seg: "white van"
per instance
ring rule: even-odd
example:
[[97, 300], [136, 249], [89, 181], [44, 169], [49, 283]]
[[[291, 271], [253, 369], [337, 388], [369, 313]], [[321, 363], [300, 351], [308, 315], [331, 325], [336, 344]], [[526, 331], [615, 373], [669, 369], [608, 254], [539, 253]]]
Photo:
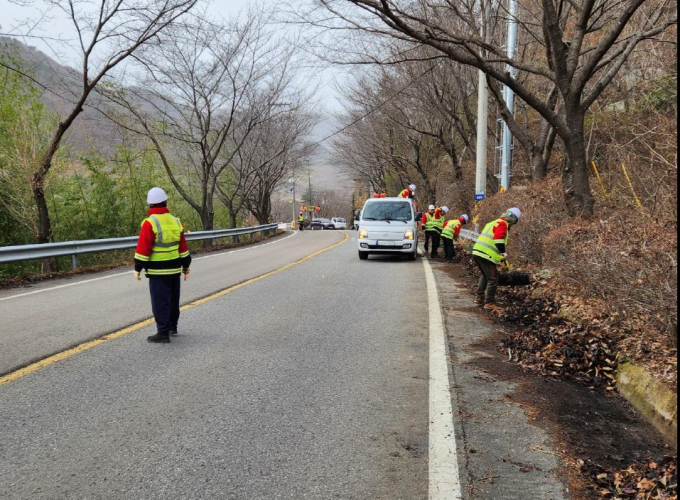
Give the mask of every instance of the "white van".
[[333, 229], [347, 229], [347, 224], [345, 219], [341, 217], [334, 217], [330, 219], [332, 224]]
[[416, 260], [417, 256], [418, 228], [419, 215], [416, 211], [410, 198], [372, 198], [366, 201], [362, 210], [359, 222], [358, 245], [359, 259], [366, 260], [370, 254], [398, 254], [411, 260]]

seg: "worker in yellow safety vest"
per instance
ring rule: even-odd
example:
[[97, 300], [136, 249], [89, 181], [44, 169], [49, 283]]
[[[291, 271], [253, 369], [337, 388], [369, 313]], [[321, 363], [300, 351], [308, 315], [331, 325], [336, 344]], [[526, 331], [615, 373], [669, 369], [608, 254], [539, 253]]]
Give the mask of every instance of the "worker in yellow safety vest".
[[415, 197], [415, 192], [416, 188], [415, 184], [410, 184], [406, 189], [402, 190], [398, 196], [400, 198], [407, 198], [414, 199]]
[[304, 216], [302, 212], [300, 212], [298, 218], [298, 229], [302, 231], [303, 229], [304, 231]]
[[476, 302], [485, 308], [499, 313], [503, 309], [494, 302], [499, 279], [498, 265], [505, 261], [510, 227], [518, 223], [521, 217], [520, 208], [512, 207], [499, 218], [488, 223], [479, 236], [473, 248], [473, 257], [482, 274], [478, 286]]
[[455, 256], [455, 249], [454, 240], [458, 238], [462, 225], [466, 225], [470, 218], [465, 213], [457, 219], [452, 219], [444, 222], [443, 230], [441, 236], [444, 247], [445, 259], [447, 263], [453, 263]]
[[435, 258], [438, 254], [438, 250], [441, 240], [441, 236], [443, 229], [445, 220], [445, 216], [449, 211], [448, 207], [444, 206], [440, 208], [435, 208], [431, 223], [431, 235], [432, 247], [430, 255], [430, 258]]
[[188, 278], [191, 258], [184, 233], [184, 227], [180, 220], [172, 215], [167, 207], [168, 196], [161, 188], [155, 187], [148, 192], [147, 201], [150, 207], [142, 224], [134, 258], [136, 279], [141, 281], [141, 273], [143, 269], [149, 283], [153, 314], [157, 325], [157, 334], [146, 338], [151, 343], [170, 343], [170, 335], [177, 335], [178, 322], [180, 314], [180, 275], [184, 274], [185, 282]]

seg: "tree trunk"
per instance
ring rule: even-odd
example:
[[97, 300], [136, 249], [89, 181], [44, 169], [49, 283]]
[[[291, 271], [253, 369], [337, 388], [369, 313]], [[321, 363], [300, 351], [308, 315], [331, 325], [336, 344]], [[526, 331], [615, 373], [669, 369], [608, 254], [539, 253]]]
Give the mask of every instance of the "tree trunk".
[[[44, 190], [44, 176], [39, 175], [42, 169], [34, 175], [31, 188], [37, 208], [38, 216], [38, 231], [36, 237], [37, 243], [42, 244], [49, 243], [52, 237], [52, 230], [50, 217]], [[52, 271], [54, 264], [53, 259], [43, 259], [41, 262], [41, 272], [46, 273]]]
[[548, 167], [548, 163], [544, 156], [541, 152], [535, 151], [531, 159], [532, 177], [532, 181], [541, 180], [547, 176]]
[[567, 115], [567, 121], [570, 132], [569, 137], [564, 139], [567, 157], [562, 170], [562, 181], [567, 209], [570, 217], [589, 217], [593, 216], [594, 200], [590, 190], [584, 131], [584, 115], [580, 113], [573, 113], [572, 116]]

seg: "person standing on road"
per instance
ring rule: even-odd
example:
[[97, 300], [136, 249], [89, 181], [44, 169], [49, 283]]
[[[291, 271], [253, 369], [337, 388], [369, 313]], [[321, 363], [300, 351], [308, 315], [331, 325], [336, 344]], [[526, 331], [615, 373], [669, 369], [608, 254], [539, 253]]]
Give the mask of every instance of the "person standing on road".
[[473, 248], [473, 257], [482, 274], [479, 281], [476, 302], [480, 305], [484, 305], [484, 308], [499, 313], [503, 309], [494, 302], [499, 279], [498, 265], [507, 258], [506, 250], [510, 227], [519, 222], [521, 215], [519, 208], [512, 207], [499, 218], [488, 223], [484, 228]]
[[134, 259], [135, 263], [135, 272], [137, 280], [141, 280], [142, 269], [149, 281], [152, 309], [157, 326], [157, 333], [146, 340], [153, 343], [170, 343], [170, 335], [177, 335], [178, 321], [180, 314], [180, 275], [184, 274], [185, 282], [188, 278], [191, 259], [184, 233], [184, 227], [180, 220], [172, 215], [167, 207], [167, 195], [161, 188], [155, 187], [148, 192], [147, 201], [149, 205], [148, 216], [142, 223]]
[[304, 230], [304, 216], [302, 212], [300, 212], [298, 218], [298, 228], [300, 231]]
[[449, 211], [448, 207], [444, 206], [440, 208], [436, 208], [433, 215], [432, 230], [431, 234], [432, 246], [430, 258], [434, 259], [437, 255], [444, 224], [445, 216]]
[[442, 234], [441, 235], [444, 247], [445, 259], [447, 263], [454, 263], [455, 251], [454, 240], [458, 239], [462, 225], [466, 225], [470, 218], [465, 213], [457, 219], [448, 220], [444, 222]]

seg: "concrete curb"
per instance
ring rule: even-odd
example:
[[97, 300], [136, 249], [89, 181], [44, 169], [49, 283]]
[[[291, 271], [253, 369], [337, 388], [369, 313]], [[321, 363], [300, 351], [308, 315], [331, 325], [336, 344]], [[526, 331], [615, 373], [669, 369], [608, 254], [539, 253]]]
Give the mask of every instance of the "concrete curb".
[[630, 402], [632, 406], [656, 427], [663, 434], [677, 444], [677, 394], [658, 381], [654, 379], [650, 373], [640, 366], [629, 362], [619, 364], [616, 377], [619, 392]]

